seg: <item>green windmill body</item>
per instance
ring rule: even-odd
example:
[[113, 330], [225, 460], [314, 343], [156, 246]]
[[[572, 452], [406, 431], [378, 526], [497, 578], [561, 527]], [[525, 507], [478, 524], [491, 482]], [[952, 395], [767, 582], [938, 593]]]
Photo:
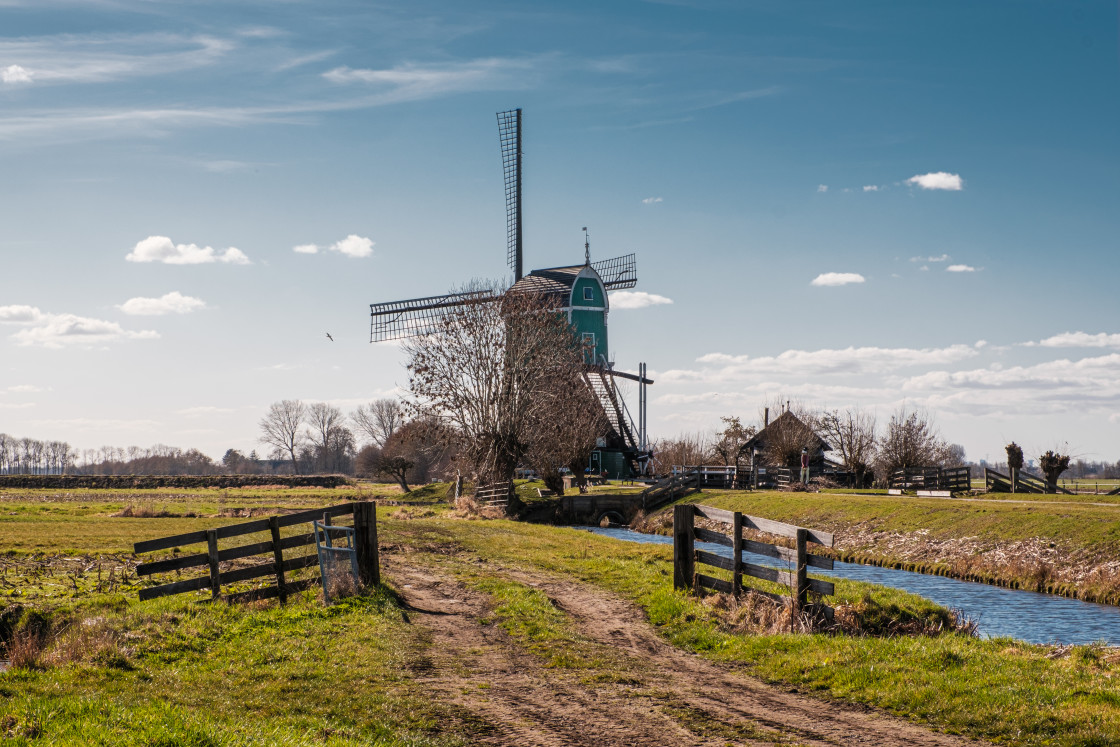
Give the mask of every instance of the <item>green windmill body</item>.
[[[583, 264], [534, 270], [527, 274], [522, 273], [521, 187], [521, 109], [498, 114], [507, 207], [507, 261], [514, 275], [514, 284], [504, 292], [530, 292], [543, 295], [557, 312], [565, 314], [585, 352], [585, 378], [602, 406], [612, 429], [610, 434], [601, 441], [589, 467], [595, 473], [605, 472], [612, 479], [628, 478], [643, 472], [650, 456], [645, 437], [646, 408], [646, 385], [654, 383], [645, 376], [645, 363], [639, 364], [639, 375], [615, 370], [609, 353], [608, 334], [609, 290], [633, 287], [637, 283], [635, 255], [631, 254], [592, 263], [585, 227], [585, 260]], [[464, 304], [499, 300], [504, 293], [486, 290], [371, 304], [371, 342], [431, 334], [438, 329], [438, 321], [450, 309]], [[617, 377], [639, 383], [638, 426], [634, 424], [616, 384]]]

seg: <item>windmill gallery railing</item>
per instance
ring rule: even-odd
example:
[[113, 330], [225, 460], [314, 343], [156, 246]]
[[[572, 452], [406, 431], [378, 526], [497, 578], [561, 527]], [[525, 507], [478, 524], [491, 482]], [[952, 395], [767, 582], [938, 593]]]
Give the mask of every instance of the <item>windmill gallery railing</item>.
[[[143, 563], [136, 568], [139, 576], [167, 573], [180, 574], [183, 570], [207, 568], [204, 575], [143, 588], [139, 592], [140, 600], [209, 589], [213, 599], [222, 598], [222, 587], [274, 575], [274, 584], [225, 595], [226, 602], [239, 602], [278, 597], [282, 603], [292, 594], [305, 590], [324, 580], [319, 576], [293, 581], [287, 581], [287, 574], [320, 564], [320, 553], [285, 556], [285, 551], [316, 544], [316, 532], [325, 531], [329, 537], [342, 538], [352, 531], [352, 545], [359, 581], [366, 585], [377, 585], [380, 581], [376, 523], [376, 505], [371, 502], [354, 502], [177, 535], [135, 543], [134, 552], [139, 554], [206, 543], [206, 551]], [[332, 517], [344, 517], [353, 514], [353, 527], [335, 527], [282, 537], [281, 529], [322, 520], [324, 524]], [[220, 548], [222, 540], [239, 539], [265, 532], [268, 539]], [[272, 561], [235, 568], [233, 562], [259, 555], [269, 556]]]
[[[833, 568], [833, 559], [808, 553], [808, 543], [813, 542], [828, 548], [834, 546], [834, 536], [829, 533], [706, 506], [686, 504], [674, 506], [674, 588], [699, 592], [704, 589], [739, 596], [743, 590], [743, 575], [787, 586], [790, 590], [789, 600], [795, 611], [832, 616], [832, 609], [825, 604], [809, 604], [810, 594], [829, 596], [835, 592], [833, 583], [807, 577], [807, 570], [810, 566], [828, 570]], [[793, 548], [745, 539], [742, 532], [748, 529], [795, 540]], [[745, 551], [787, 563], [786, 570], [758, 565], [742, 560]], [[696, 564], [710, 565], [732, 573], [729, 581], [696, 572]], [[697, 541], [717, 544], [731, 548], [731, 558], [694, 548]], [[696, 516], [730, 526], [730, 535], [696, 526]], [[751, 591], [783, 601], [787, 598], [756, 589]]]

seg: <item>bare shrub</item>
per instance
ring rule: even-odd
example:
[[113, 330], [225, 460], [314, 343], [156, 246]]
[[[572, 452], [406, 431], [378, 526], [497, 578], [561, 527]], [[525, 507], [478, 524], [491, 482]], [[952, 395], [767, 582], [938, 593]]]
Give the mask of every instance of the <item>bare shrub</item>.
[[46, 632], [25, 627], [14, 631], [5, 647], [11, 668], [16, 669], [39, 669], [43, 667], [43, 660], [48, 637]]

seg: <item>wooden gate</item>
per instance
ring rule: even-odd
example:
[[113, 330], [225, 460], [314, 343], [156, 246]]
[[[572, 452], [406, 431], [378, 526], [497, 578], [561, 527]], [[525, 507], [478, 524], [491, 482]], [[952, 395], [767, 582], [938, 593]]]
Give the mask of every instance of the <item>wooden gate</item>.
[[[810, 592], [825, 596], [834, 595], [834, 583], [807, 577], [808, 566], [833, 570], [833, 559], [810, 554], [806, 544], [813, 542], [829, 548], [834, 545], [834, 536], [829, 533], [706, 506], [685, 504], [674, 506], [674, 588], [698, 591], [705, 589], [739, 596], [743, 588], [742, 579], [744, 575], [784, 585], [790, 588], [790, 601], [797, 611], [820, 612], [831, 618], [833, 610], [824, 604], [812, 605], [808, 603]], [[744, 539], [743, 529], [752, 529], [765, 533], [793, 539], [796, 547], [792, 548]], [[750, 552], [786, 562], [790, 570], [783, 570], [742, 561], [742, 552]], [[731, 526], [731, 535], [694, 526], [696, 515]], [[728, 558], [695, 548], [696, 540], [732, 547], [732, 556]], [[729, 581], [698, 573], [695, 565], [699, 563], [731, 571], [733, 578]], [[773, 598], [784, 600], [782, 596], [754, 590]]]

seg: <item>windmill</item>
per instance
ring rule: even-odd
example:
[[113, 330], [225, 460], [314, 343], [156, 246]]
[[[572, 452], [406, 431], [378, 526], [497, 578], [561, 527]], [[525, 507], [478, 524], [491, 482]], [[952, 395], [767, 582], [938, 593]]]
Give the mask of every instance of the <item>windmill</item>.
[[[560, 312], [565, 314], [587, 353], [584, 378], [605, 411], [612, 431], [596, 450], [594, 468], [620, 478], [643, 472], [649, 454], [646, 436], [646, 386], [654, 382], [646, 377], [645, 363], [639, 364], [639, 376], [615, 370], [607, 348], [608, 291], [634, 287], [637, 282], [635, 254], [630, 254], [593, 263], [585, 227], [584, 263], [523, 272], [522, 193], [522, 109], [497, 113], [506, 203], [507, 243], [506, 259], [515, 281], [506, 291], [482, 290], [371, 304], [371, 343], [435, 334], [441, 319], [454, 308], [473, 303], [498, 301], [507, 292], [530, 292], [543, 295]], [[639, 384], [638, 424], [636, 428], [615, 380], [628, 379]]]

